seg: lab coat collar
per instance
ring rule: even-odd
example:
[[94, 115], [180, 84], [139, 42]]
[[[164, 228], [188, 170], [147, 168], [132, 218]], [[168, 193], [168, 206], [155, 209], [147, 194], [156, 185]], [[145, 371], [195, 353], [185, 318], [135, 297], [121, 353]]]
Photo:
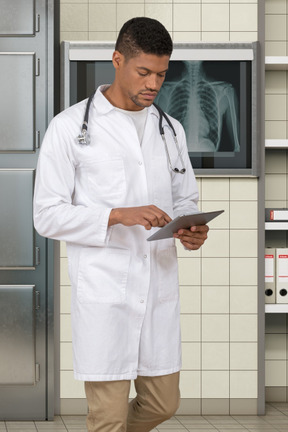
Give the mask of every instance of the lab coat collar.
[[[99, 86], [96, 91], [95, 95], [93, 99], [93, 105], [96, 110], [98, 113], [98, 115], [104, 115], [111, 111], [115, 109], [115, 105], [114, 107], [103, 94], [103, 91], [108, 88], [111, 84], [106, 84]], [[157, 109], [152, 105], [148, 108], [148, 113], [151, 114], [156, 115], [158, 119], [159, 118], [159, 114]]]
[[99, 115], [104, 115], [116, 108], [108, 101], [108, 99], [103, 95], [103, 91], [108, 88], [111, 84], [106, 84], [98, 87], [96, 91], [95, 95], [93, 99], [93, 105]]

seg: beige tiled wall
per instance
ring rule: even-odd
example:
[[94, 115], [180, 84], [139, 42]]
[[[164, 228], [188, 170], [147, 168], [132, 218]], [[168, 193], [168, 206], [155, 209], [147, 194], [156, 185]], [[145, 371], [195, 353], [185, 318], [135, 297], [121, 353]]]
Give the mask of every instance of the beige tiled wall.
[[288, 369], [288, 361], [287, 352], [288, 334], [287, 316], [284, 314], [266, 314], [266, 338], [265, 361], [265, 367], [266, 397], [267, 401], [276, 401], [287, 402]]
[[[266, 314], [266, 354], [265, 358], [266, 372], [266, 401], [287, 401], [287, 393], [288, 379], [287, 375], [288, 359], [287, 344], [288, 330], [285, 314]], [[288, 76], [285, 70], [274, 71], [268, 70], [266, 74], [266, 90], [265, 101], [266, 105], [265, 122], [265, 139], [288, 139], [287, 128], [287, 115], [288, 101], [287, 97], [288, 87]], [[274, 150], [268, 149], [266, 153], [266, 165], [265, 170], [266, 188], [265, 207], [288, 207], [288, 155], [286, 150]], [[288, 16], [288, 0], [266, 0], [266, 56], [286, 56], [288, 52], [287, 22]], [[266, 245], [272, 247], [287, 247], [287, 235], [285, 231], [266, 232]]]
[[158, 19], [163, 23], [172, 35], [174, 41], [238, 41], [257, 40], [257, 0], [174, 0], [65, 0], [61, 0], [61, 40], [115, 40], [117, 32], [125, 21], [134, 16], [147, 16]]
[[287, 15], [288, 11], [287, 0], [265, 0], [266, 12], [265, 34], [266, 46], [266, 55], [271, 56], [286, 56], [288, 53], [287, 26]]
[[[287, 139], [287, 72], [283, 70], [276, 71], [268, 70], [266, 72], [265, 84], [266, 89], [265, 102], [265, 131], [266, 139]], [[270, 158], [267, 160], [271, 166]]]
[[[183, 367], [181, 378], [181, 399], [196, 401], [184, 413], [210, 413], [211, 406], [210, 401], [215, 402], [211, 413], [229, 414], [230, 400], [235, 400], [241, 413], [241, 400], [255, 401], [257, 397], [257, 270], [257, 208], [258, 204], [257, 179], [249, 178], [198, 178], [200, 197], [200, 209], [207, 211], [222, 208], [226, 212], [210, 224], [209, 239], [201, 251], [189, 253], [178, 245], [181, 304]], [[171, 33], [173, 41], [248, 41], [257, 40], [257, 0], [105, 0], [61, 0], [61, 40], [115, 40], [117, 32], [123, 23], [132, 16], [143, 15], [159, 19]], [[61, 396], [62, 400], [84, 399], [83, 384], [73, 380], [71, 358], [72, 353], [69, 304], [70, 300], [70, 285], [67, 273], [67, 261], [64, 243], [61, 248]], [[257, 413], [253, 407], [251, 413]]]

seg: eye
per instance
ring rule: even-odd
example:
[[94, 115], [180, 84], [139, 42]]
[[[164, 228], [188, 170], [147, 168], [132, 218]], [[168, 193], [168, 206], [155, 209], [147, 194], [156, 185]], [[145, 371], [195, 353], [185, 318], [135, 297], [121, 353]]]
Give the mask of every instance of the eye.
[[146, 72], [138, 72], [139, 75], [143, 77], [147, 76], [149, 74]]

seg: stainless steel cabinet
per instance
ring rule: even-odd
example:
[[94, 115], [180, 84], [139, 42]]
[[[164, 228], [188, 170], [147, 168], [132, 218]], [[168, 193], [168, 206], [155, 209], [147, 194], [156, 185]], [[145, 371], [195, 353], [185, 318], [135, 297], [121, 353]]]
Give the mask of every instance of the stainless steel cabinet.
[[32, 210], [34, 181], [40, 144], [53, 113], [53, 32], [54, 0], [0, 0], [0, 68], [1, 72], [0, 89], [0, 278], [0, 420], [24, 420], [49, 419], [53, 417], [53, 281], [53, 257], [51, 243], [37, 234], [33, 227]]

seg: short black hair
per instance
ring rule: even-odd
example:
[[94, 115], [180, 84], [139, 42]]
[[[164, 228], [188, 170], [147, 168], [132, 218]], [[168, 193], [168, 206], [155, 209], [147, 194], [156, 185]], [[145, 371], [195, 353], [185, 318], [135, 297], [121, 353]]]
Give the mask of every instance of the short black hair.
[[170, 34], [162, 24], [157, 20], [145, 17], [135, 17], [126, 22], [122, 27], [120, 31], [116, 42], [115, 49], [124, 55], [125, 59], [127, 60], [138, 55], [142, 52], [146, 54], [154, 54], [159, 56], [166, 55], [170, 56], [173, 49], [173, 43]]

